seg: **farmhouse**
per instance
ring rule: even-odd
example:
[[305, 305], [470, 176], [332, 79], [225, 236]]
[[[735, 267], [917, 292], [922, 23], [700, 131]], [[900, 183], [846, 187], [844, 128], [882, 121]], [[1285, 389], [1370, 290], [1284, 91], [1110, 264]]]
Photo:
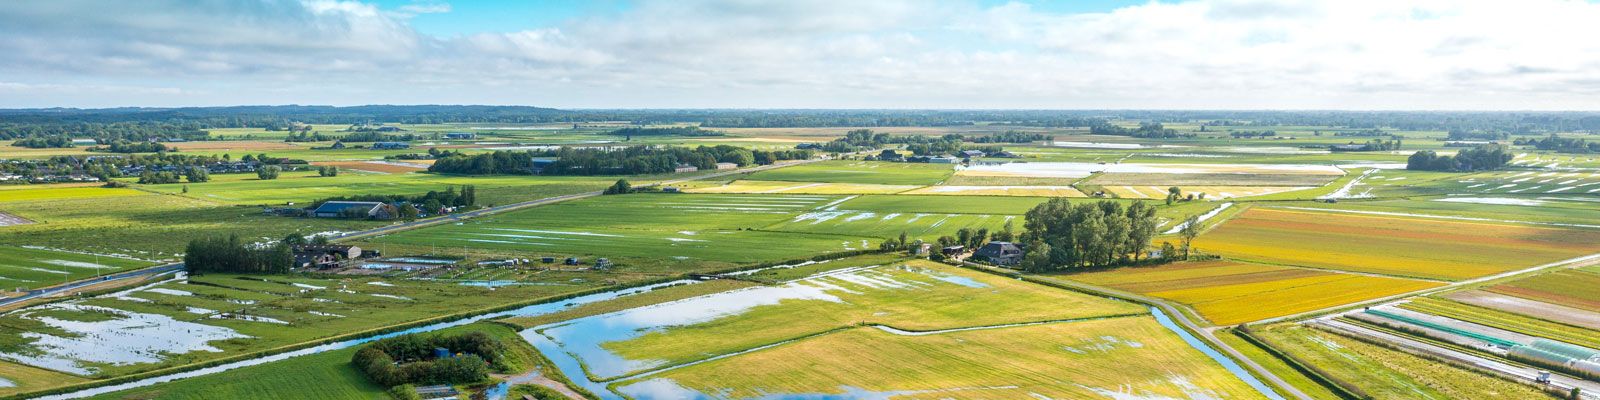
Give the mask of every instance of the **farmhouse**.
[[350, 214], [343, 210], [349, 209], [358, 210], [360, 211], [349, 211], [349, 213], [354, 213], [358, 212], [362, 215], [372, 217], [376, 217], [384, 204], [379, 202], [328, 201], [316, 208], [312, 213], [312, 217], [339, 217]]
[[308, 254], [323, 254], [334, 255], [340, 258], [349, 259], [359, 258], [363, 253], [359, 247], [350, 245], [318, 245], [307, 244], [303, 245], [293, 245], [292, 252], [299, 254], [303, 253]]
[[333, 149], [344, 149], [347, 147], [341, 142], [343, 141], [337, 141], [328, 148]]
[[819, 150], [824, 149], [822, 145], [815, 143], [801, 143], [794, 148], [801, 150], [811, 149], [814, 150]]
[[371, 148], [375, 150], [398, 149], [409, 149], [409, 144], [401, 142], [378, 142], [373, 144]]
[[689, 165], [679, 165], [674, 171], [674, 173], [679, 173], [694, 172], [699, 171], [697, 167]]
[[952, 164], [957, 163], [959, 159], [949, 155], [939, 155], [941, 156], [929, 158], [927, 162], [931, 163]]
[[724, 170], [735, 169], [739, 166], [734, 163], [716, 163], [715, 165], [717, 170]]
[[446, 133], [445, 136], [446, 139], [475, 139], [475, 133], [457, 132], [455, 133]]
[[991, 262], [1001, 265], [1008, 265], [1015, 264], [1021, 261], [1023, 254], [1022, 250], [1018, 246], [1011, 242], [991, 241], [975, 251], [974, 255], [983, 257]]
[[985, 153], [983, 151], [975, 150], [967, 150], [959, 152], [962, 158], [980, 158], [985, 156]]
[[385, 126], [384, 127], [380, 127], [375, 130], [377, 132], [400, 132], [405, 130], [397, 127]]
[[338, 266], [338, 261], [337, 257], [331, 254], [303, 253], [294, 253], [294, 267], [299, 268], [317, 267], [320, 268], [331, 268]]

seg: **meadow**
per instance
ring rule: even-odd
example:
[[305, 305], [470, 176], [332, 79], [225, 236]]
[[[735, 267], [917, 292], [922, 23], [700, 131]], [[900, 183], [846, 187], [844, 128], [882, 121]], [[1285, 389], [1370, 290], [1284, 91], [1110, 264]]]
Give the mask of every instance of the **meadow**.
[[154, 265], [154, 262], [107, 256], [103, 256], [39, 249], [4, 246], [0, 246], [0, 288], [7, 290], [15, 288], [34, 288], [60, 284], [72, 281], [91, 278], [124, 270]]
[[27, 185], [0, 191], [0, 207], [4, 207], [4, 203], [16, 201], [54, 200], [139, 195], [143, 193], [136, 190], [121, 188], [111, 188], [72, 186], [63, 187], [59, 185]]
[[[1041, 286], [924, 261], [912, 261], [899, 265], [846, 270], [776, 286], [759, 287], [586, 318], [534, 329], [563, 346], [568, 352], [581, 355], [588, 374], [599, 379], [610, 379], [840, 329], [867, 324], [880, 324], [913, 331], [922, 331], [1147, 313], [1146, 307]], [[1008, 305], [1005, 313], [990, 312], [999, 304]]]
[[753, 193], [776, 194], [889, 194], [907, 191], [921, 187], [916, 185], [891, 185], [848, 183], [812, 183], [780, 181], [738, 180], [730, 182], [719, 182], [691, 183], [679, 185], [691, 193]]
[[952, 165], [946, 164], [879, 162], [839, 160], [819, 162], [796, 166], [762, 171], [749, 175], [748, 179], [762, 181], [779, 181], [829, 183], [843, 183], [889, 185], [932, 185], [942, 181], [952, 175]]
[[1148, 317], [1123, 318], [907, 336], [868, 327], [859, 327], [615, 384], [621, 392], [637, 398], [667, 398], [680, 393], [715, 393], [721, 398], [742, 399], [784, 394], [795, 396], [866, 398], [936, 398], [963, 399], [1003, 398], [1211, 398], [1249, 399], [1265, 398]]
[[1223, 223], [1196, 239], [1194, 246], [1202, 251], [1239, 259], [1328, 269], [1383, 274], [1441, 280], [1461, 280], [1578, 257], [1600, 251], [1600, 231], [1395, 217], [1342, 214], [1255, 207]]
[[[493, 198], [494, 189], [506, 187], [554, 188], [547, 197], [600, 190], [615, 182], [617, 177], [467, 176], [428, 174], [376, 174], [345, 171], [334, 177], [320, 177], [313, 170], [283, 173], [275, 180], [260, 180], [253, 174], [218, 175], [211, 182], [155, 185], [135, 185], [142, 189], [241, 205], [276, 204], [308, 202], [324, 198], [368, 194], [413, 195], [467, 185], [473, 185], [484, 192], [491, 192], [489, 200], [520, 201], [535, 200], [540, 196], [521, 199]], [[628, 177], [640, 179], [640, 183], [649, 182], [652, 177]], [[189, 193], [182, 193], [186, 186]]]
[[[854, 250], [877, 246], [858, 236], [790, 233], [754, 230], [828, 204], [843, 197], [814, 195], [736, 195], [634, 194], [584, 199], [483, 217], [460, 223], [414, 230], [372, 238], [370, 242], [420, 246], [463, 247], [524, 251], [539, 255], [587, 255], [612, 258], [625, 257], [746, 263], [787, 259], [836, 251]], [[769, 246], [780, 241], [786, 246]]]
[[1322, 271], [1226, 261], [1208, 261], [1171, 264], [1153, 267], [1125, 268], [1064, 275], [1068, 279], [1167, 299], [1189, 306], [1216, 325], [1230, 325], [1301, 313], [1439, 286], [1440, 283], [1335, 273]]

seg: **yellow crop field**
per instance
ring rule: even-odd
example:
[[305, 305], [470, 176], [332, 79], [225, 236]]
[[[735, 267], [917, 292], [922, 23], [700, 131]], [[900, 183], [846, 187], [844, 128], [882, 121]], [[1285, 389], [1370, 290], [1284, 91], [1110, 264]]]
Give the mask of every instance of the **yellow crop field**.
[[1200, 251], [1246, 260], [1441, 280], [1462, 280], [1563, 260], [1600, 252], [1600, 231], [1438, 220], [1434, 219], [1354, 215], [1254, 207], [1196, 239], [1193, 245]]
[[1071, 186], [930, 186], [903, 193], [907, 194], [958, 195], [1007, 196], [1042, 197], [1066, 197], [1081, 198], [1087, 196]]
[[0, 193], [0, 202], [15, 201], [50, 200], [133, 195], [138, 195], [144, 193], [136, 190], [121, 188], [82, 187], [54, 187], [50, 188], [7, 190]]
[[893, 185], [838, 183], [819, 183], [775, 181], [740, 180], [723, 185], [715, 186], [695, 187], [685, 190], [691, 193], [751, 193], [774, 194], [891, 194], [916, 189], [922, 187], [915, 185]]
[[1225, 261], [1170, 264], [1157, 267], [1120, 269], [1068, 275], [1069, 279], [1162, 298], [1189, 305], [1202, 316], [1218, 325], [1229, 325], [1289, 315], [1415, 291], [1443, 285], [1437, 282], [1368, 276], [1286, 267]]

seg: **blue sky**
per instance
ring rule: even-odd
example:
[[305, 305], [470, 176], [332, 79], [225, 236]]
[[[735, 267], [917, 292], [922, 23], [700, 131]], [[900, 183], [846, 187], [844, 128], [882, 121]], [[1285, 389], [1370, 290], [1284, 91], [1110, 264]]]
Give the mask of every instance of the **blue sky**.
[[1163, 1], [833, 0], [781, 1], [735, 0], [523, 1], [445, 0], [53, 0], [0, 3], [0, 108], [236, 105], [241, 104], [508, 104], [568, 108], [845, 108], [1595, 110], [1600, 104], [1600, 56], [1600, 5], [1586, 0], [1203, 0]]

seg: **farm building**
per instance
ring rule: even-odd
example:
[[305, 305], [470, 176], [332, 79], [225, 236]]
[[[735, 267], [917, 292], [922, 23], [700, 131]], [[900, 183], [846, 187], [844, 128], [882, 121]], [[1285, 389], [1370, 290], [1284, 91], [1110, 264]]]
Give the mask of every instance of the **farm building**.
[[371, 217], [376, 217], [384, 204], [379, 202], [328, 201], [316, 208], [312, 213], [312, 217], [340, 217], [344, 215], [346, 209], [353, 209], [360, 210], [365, 215]]
[[674, 187], [668, 186], [670, 187], [663, 187], [662, 190], [664, 192], [673, 193], [677, 193], [681, 192], [681, 188], [679, 187]]
[[689, 165], [679, 165], [674, 171], [674, 173], [679, 173], [694, 172], [699, 171], [697, 167]]
[[948, 255], [953, 255], [961, 253], [965, 250], [965, 246], [957, 245], [945, 247], [940, 250], [941, 254]]
[[296, 253], [294, 256], [295, 262], [293, 267], [300, 268], [307, 268], [311, 267], [324, 268], [330, 268], [338, 266], [338, 258], [331, 254], [301, 253]]
[[72, 144], [76, 146], [93, 146], [97, 144], [96, 140], [92, 139], [73, 139]]
[[977, 150], [967, 150], [959, 152], [962, 158], [980, 158], [985, 156], [984, 152]]
[[328, 148], [333, 149], [345, 149], [346, 145], [343, 144], [342, 141], [337, 141]]
[[385, 127], [380, 127], [375, 130], [377, 132], [400, 132], [405, 130], [398, 127], [383, 126]]
[[716, 163], [716, 170], [724, 170], [735, 169], [739, 166], [734, 163]]
[[455, 133], [446, 133], [445, 136], [446, 139], [475, 139], [475, 133], [457, 132]]
[[991, 241], [975, 251], [974, 255], [983, 257], [993, 263], [1003, 265], [1009, 265], [1019, 263], [1023, 256], [1023, 252], [1020, 247], [1011, 242]]
[[822, 145], [815, 143], [801, 143], [794, 148], [801, 150], [809, 149], [816, 150], [820, 150], [824, 147]]
[[316, 253], [335, 255], [341, 258], [348, 259], [359, 258], [363, 253], [362, 249], [356, 246], [346, 245], [316, 245], [307, 244], [303, 245], [294, 245], [291, 250], [295, 253], [305, 253], [309, 254]]
[[449, 385], [433, 385], [431, 386], [423, 386], [415, 387], [415, 390], [419, 397], [426, 400], [439, 399], [454, 399], [461, 393]]
[[373, 144], [371, 148], [375, 150], [396, 149], [409, 149], [409, 144], [401, 142], [378, 142]]
[[954, 164], [960, 160], [955, 157], [948, 155], [939, 155], [941, 156], [929, 158], [927, 162], [931, 163]]

